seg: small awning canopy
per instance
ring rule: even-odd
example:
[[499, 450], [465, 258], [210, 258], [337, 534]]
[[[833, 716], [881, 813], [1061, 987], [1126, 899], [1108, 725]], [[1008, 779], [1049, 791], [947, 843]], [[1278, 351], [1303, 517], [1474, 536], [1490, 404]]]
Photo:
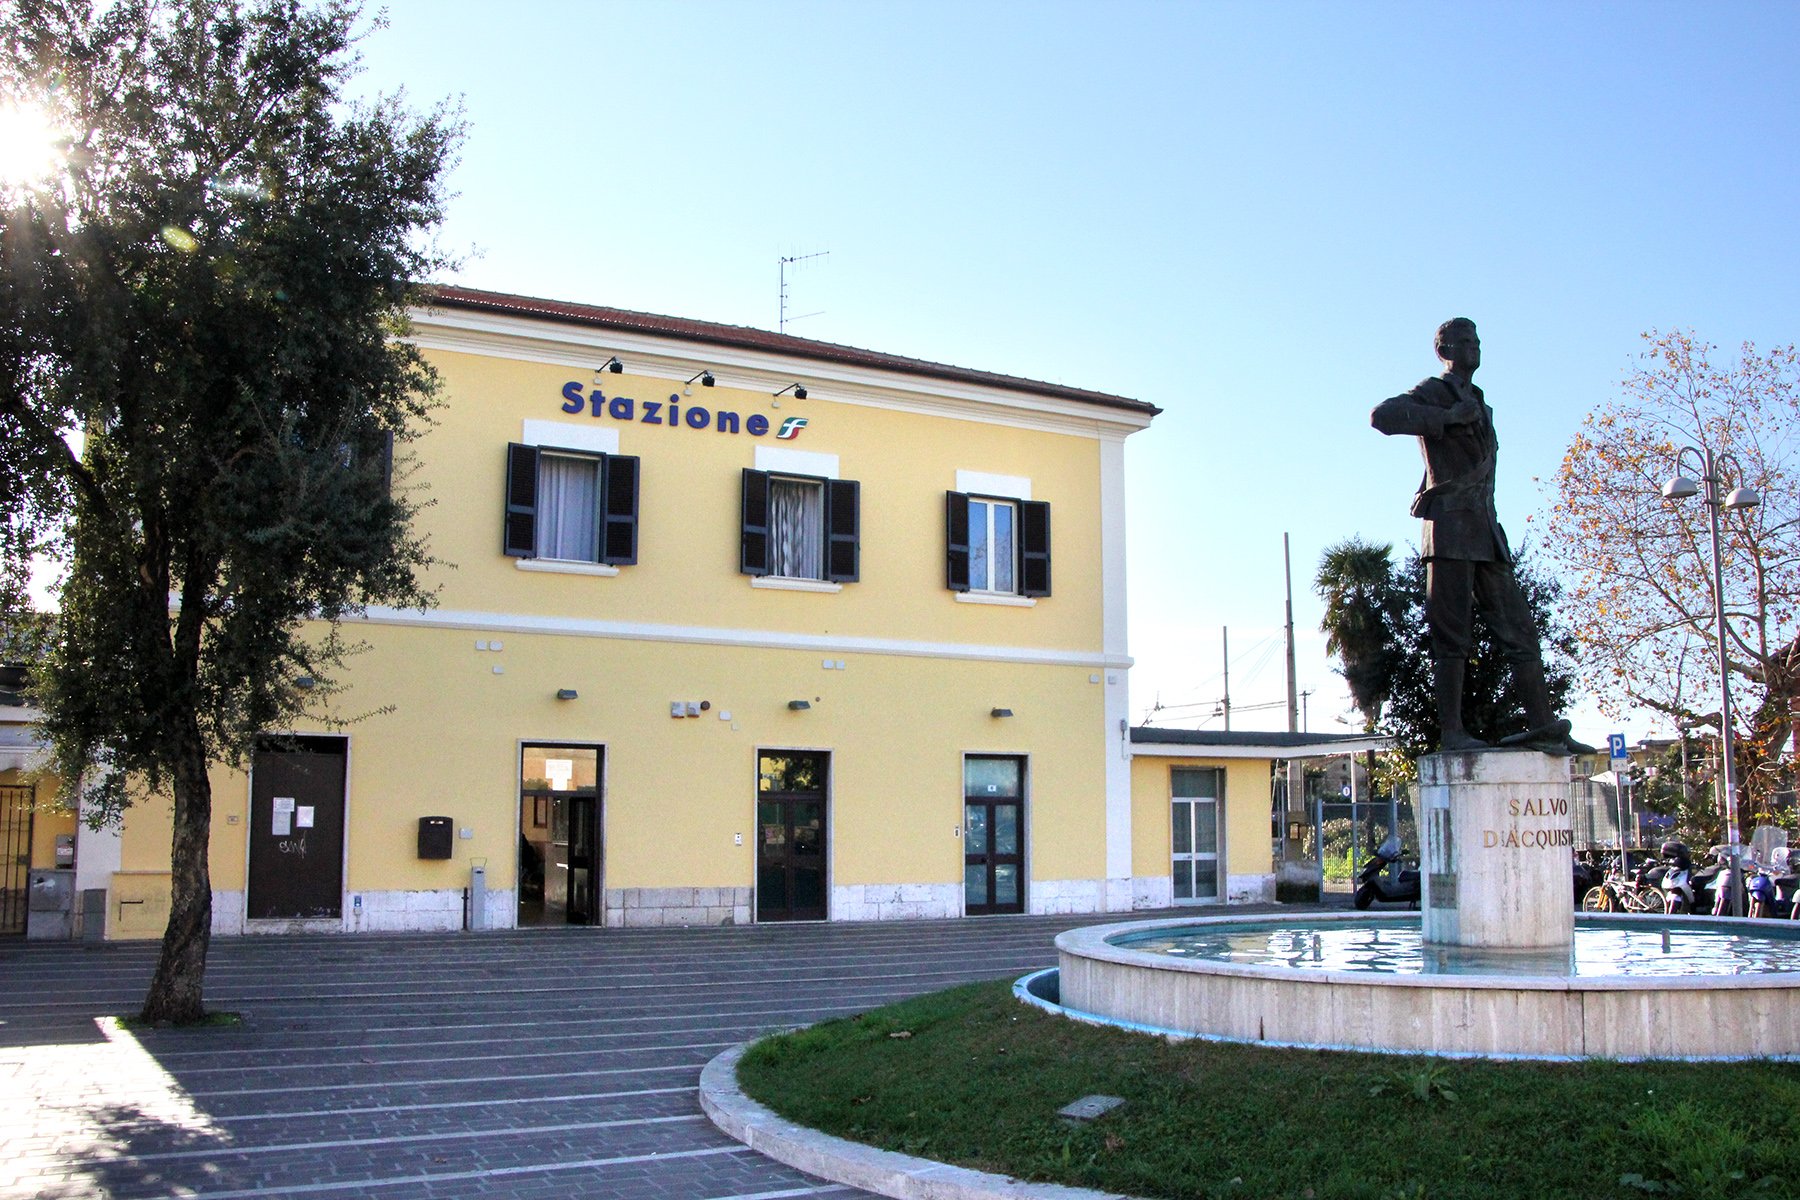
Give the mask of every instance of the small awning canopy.
[[1164, 757], [1282, 759], [1305, 759], [1337, 756], [1392, 749], [1392, 738], [1383, 735], [1302, 733], [1278, 731], [1237, 731], [1172, 729], [1152, 727], [1140, 727], [1129, 730], [1131, 756]]

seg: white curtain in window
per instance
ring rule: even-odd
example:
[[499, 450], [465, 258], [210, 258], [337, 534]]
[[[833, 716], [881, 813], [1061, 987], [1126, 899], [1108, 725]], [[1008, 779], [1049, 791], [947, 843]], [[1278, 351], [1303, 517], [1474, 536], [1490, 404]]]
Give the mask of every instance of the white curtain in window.
[[598, 561], [598, 461], [591, 459], [544, 454], [540, 458], [538, 489], [538, 555], [544, 558], [591, 562]]
[[822, 579], [823, 489], [818, 483], [772, 478], [769, 484], [769, 568], [774, 577]]

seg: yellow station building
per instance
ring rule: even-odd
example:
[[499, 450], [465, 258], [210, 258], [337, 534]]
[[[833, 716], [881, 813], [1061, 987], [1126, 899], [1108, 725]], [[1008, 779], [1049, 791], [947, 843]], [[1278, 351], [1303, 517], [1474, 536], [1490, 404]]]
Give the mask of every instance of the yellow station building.
[[[214, 772], [214, 932], [347, 931], [939, 918], [988, 913], [1076, 913], [1272, 897], [1268, 750], [1145, 743], [1127, 725], [1124, 443], [1160, 411], [1143, 401], [731, 326], [456, 288], [440, 288], [411, 331], [445, 385], [435, 424], [396, 461], [395, 487], [422, 489], [438, 604], [427, 611], [372, 610], [346, 630], [368, 648], [350, 660], [335, 707], [352, 724], [276, 731], [246, 774]], [[79, 832], [78, 888], [106, 888], [106, 937], [159, 936], [167, 915], [169, 821], [166, 804], [135, 807], [119, 833]]]

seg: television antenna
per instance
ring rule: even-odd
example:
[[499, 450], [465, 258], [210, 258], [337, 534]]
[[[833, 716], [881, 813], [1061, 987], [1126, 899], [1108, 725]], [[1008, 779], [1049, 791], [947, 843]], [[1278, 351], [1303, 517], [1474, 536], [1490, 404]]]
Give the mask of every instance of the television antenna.
[[785, 328], [788, 323], [821, 314], [822, 310], [790, 318], [788, 314], [788, 287], [786, 279], [786, 273], [788, 265], [828, 255], [831, 251], [823, 251], [800, 255], [778, 257], [778, 295], [779, 299], [778, 332], [785, 333]]

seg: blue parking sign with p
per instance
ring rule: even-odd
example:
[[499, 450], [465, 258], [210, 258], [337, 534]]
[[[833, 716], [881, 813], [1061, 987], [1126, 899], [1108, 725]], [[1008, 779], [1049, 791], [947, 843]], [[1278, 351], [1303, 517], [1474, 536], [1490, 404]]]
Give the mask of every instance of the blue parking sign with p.
[[1609, 756], [1613, 759], [1623, 759], [1628, 758], [1624, 733], [1613, 733], [1608, 736]]

